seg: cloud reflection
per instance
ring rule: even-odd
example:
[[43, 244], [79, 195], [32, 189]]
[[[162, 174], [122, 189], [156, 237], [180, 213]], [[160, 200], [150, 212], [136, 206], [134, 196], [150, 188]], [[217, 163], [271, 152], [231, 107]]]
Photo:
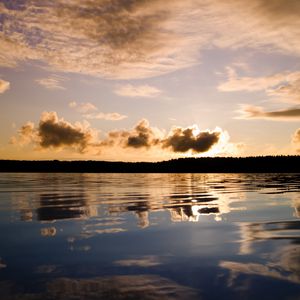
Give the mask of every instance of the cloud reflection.
[[300, 283], [300, 263], [299, 259], [300, 255], [300, 221], [296, 220], [292, 221], [285, 221], [258, 223], [245, 223], [240, 224], [241, 239], [240, 246], [240, 255], [251, 255], [255, 254], [264, 259], [264, 265], [259, 262], [221, 261], [218, 266], [230, 270], [230, 276], [228, 284], [233, 285], [237, 285], [239, 275], [244, 274], [268, 277], [292, 282], [296, 283]]
[[[137, 219], [137, 225], [142, 228], [158, 224], [157, 220], [153, 221], [152, 216], [159, 212], [164, 212], [171, 222], [197, 222], [202, 218], [209, 218], [218, 221], [226, 219], [226, 215], [234, 211], [246, 210], [246, 191], [257, 191], [262, 194], [274, 194], [298, 191], [298, 175], [273, 175], [267, 177], [253, 174], [233, 175], [223, 175], [222, 179], [200, 174], [196, 175], [188, 174], [143, 174], [137, 177], [132, 174], [127, 177], [121, 177], [115, 174], [95, 175], [86, 174], [65, 179], [70, 180], [68, 189], [63, 191], [65, 184], [58, 181], [53, 182], [56, 188], [57, 192], [46, 191], [35, 194], [33, 198], [23, 192], [14, 194], [13, 199], [14, 206], [20, 211], [20, 220], [27, 221], [37, 220], [43, 223], [50, 223], [60, 220], [73, 220], [83, 221], [80, 225], [82, 237], [89, 237], [99, 234], [105, 234], [120, 233], [128, 230], [127, 215], [134, 214]], [[241, 253], [247, 253], [247, 241], [253, 241], [253, 236], [264, 238], [265, 226], [259, 223], [250, 225], [245, 223], [240, 226], [242, 235], [244, 251], [241, 248]], [[57, 225], [54, 227], [43, 227], [40, 232], [44, 236], [52, 236], [61, 228]], [[299, 210], [298, 199], [294, 197], [291, 204], [296, 210], [296, 216]], [[78, 188], [78, 182], [82, 183], [77, 192], [72, 188]], [[295, 193], [290, 193], [292, 198]]]
[[19, 294], [9, 286], [9, 282], [6, 282], [6, 292], [7, 300], [18, 299], [39, 300], [48, 299], [63, 300], [80, 299], [90, 300], [99, 299], [134, 299], [157, 300], [197, 299], [201, 299], [198, 291], [187, 286], [181, 285], [167, 278], [156, 275], [128, 275], [124, 276], [120, 276], [100, 277], [84, 279], [58, 278], [47, 283], [46, 289], [44, 292], [32, 293], [26, 293]]

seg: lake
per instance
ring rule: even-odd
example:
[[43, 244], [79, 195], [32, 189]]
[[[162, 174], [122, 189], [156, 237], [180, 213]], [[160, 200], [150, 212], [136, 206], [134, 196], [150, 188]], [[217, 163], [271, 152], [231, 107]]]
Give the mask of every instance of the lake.
[[44, 299], [182, 299], [300, 299], [300, 174], [86, 174], [0, 173], [0, 299]]

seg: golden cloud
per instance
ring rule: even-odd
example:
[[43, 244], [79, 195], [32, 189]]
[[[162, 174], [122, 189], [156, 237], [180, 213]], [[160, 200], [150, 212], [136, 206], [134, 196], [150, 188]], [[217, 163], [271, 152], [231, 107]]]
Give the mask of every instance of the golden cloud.
[[6, 91], [10, 88], [10, 82], [0, 79], [0, 94], [5, 92]]

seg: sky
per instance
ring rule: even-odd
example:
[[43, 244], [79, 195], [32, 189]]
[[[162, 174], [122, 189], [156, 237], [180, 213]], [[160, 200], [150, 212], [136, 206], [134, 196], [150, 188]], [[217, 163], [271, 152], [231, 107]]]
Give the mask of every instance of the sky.
[[183, 157], [285, 155], [300, 154], [300, 0], [294, 0], [100, 0], [0, 0], [0, 159], [35, 159], [134, 161], [157, 161]]

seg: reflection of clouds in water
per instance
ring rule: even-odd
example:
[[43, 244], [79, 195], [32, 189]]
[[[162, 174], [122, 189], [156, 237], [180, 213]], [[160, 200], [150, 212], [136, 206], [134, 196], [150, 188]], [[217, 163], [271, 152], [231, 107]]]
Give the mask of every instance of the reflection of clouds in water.
[[37, 273], [45, 274], [49, 274], [55, 272], [57, 270], [58, 266], [54, 265], [41, 265], [37, 267], [35, 271]]
[[79, 280], [63, 278], [54, 281], [48, 285], [48, 294], [57, 298], [55, 299], [75, 299], [76, 297], [82, 299], [95, 299], [95, 295], [99, 299], [150, 299], [198, 299], [196, 291], [191, 288], [180, 285], [166, 278], [155, 275], [128, 275], [126, 276], [119, 276], [89, 279], [86, 280], [82, 279]]
[[91, 230], [83, 230], [83, 231], [80, 236], [84, 238], [89, 238], [99, 234], [110, 234], [123, 232], [127, 231], [126, 229], [122, 228], [114, 228], [100, 229], [96, 229], [92, 228]]
[[254, 244], [258, 242], [262, 242], [270, 240], [286, 240], [296, 242], [300, 241], [300, 221], [280, 221], [276, 222], [254, 223], [241, 223], [239, 224], [241, 239], [240, 254], [250, 254], [254, 252], [253, 248]]
[[141, 212], [137, 212], [136, 214], [138, 218], [138, 226], [141, 228], [147, 228], [150, 224], [149, 219], [149, 215], [148, 211], [143, 211]]
[[300, 281], [297, 279], [292, 275], [288, 275], [284, 274], [286, 272], [285, 271], [281, 273], [278, 269], [273, 267], [255, 263], [243, 263], [227, 261], [221, 261], [219, 265], [220, 265], [220, 267], [228, 269], [231, 272], [230, 277], [228, 284], [230, 286], [234, 286], [234, 282], [237, 278], [239, 274], [256, 275], [274, 278], [276, 279], [292, 281], [293, 282], [299, 283]]
[[71, 245], [69, 249], [72, 251], [77, 251], [86, 252], [91, 250], [91, 246], [87, 245], [83, 246], [79, 246], [75, 247], [76, 246]]
[[149, 267], [156, 266], [162, 264], [162, 263], [158, 257], [156, 256], [143, 256], [143, 257], [132, 259], [127, 259], [115, 261], [114, 264], [119, 266], [126, 267], [130, 267], [134, 266], [139, 267]]
[[[230, 276], [228, 284], [232, 285], [237, 284], [237, 279], [240, 274], [244, 274], [269, 277], [282, 280], [298, 283], [300, 283], [300, 221], [293, 220], [295, 221], [285, 221], [258, 223], [245, 223], [239, 224], [241, 236], [240, 249], [240, 254], [243, 255], [255, 254], [259, 256], [261, 255], [265, 262], [264, 265], [256, 262], [243, 262], [221, 261], [219, 265], [223, 268], [230, 270]], [[260, 248], [265, 249], [263, 253], [258, 252]]]
[[40, 230], [42, 236], [55, 236], [56, 234], [56, 228], [54, 227], [49, 227], [47, 228], [41, 228], [41, 232]]
[[[253, 192], [265, 194], [272, 194], [266, 203], [260, 204], [265, 206], [276, 205], [276, 199], [271, 203], [270, 199], [278, 193], [294, 191], [298, 188], [299, 176], [289, 174], [281, 175], [247, 174], [130, 174], [124, 176], [117, 174], [83, 174], [56, 176], [52, 175], [46, 176], [41, 174], [31, 182], [23, 184], [28, 188], [37, 184], [43, 184], [45, 191], [34, 193], [19, 192], [14, 194], [13, 199], [14, 206], [19, 208], [22, 220], [27, 221], [36, 219], [42, 222], [52, 222], [58, 220], [83, 220], [85, 225], [81, 225], [83, 231], [86, 236], [103, 233], [116, 233], [126, 230], [125, 223], [113, 223], [120, 215], [130, 212], [134, 213], [138, 219], [138, 227], [143, 228], [154, 225], [151, 220], [151, 213], [165, 211], [169, 212], [171, 222], [197, 222], [202, 217], [212, 215], [217, 222], [226, 219], [226, 215], [234, 211], [244, 210], [250, 205], [256, 205], [255, 201], [245, 202], [248, 192]], [[294, 193], [288, 193], [292, 198], [297, 214], [299, 202]], [[96, 219], [101, 219], [102, 225], [94, 224]], [[47, 192], [48, 187], [52, 191], [55, 186], [55, 192]], [[103, 222], [103, 218], [109, 218], [107, 222]]]
[[3, 261], [1, 257], [0, 258], [0, 269], [4, 268], [8, 267], [7, 266]]
[[26, 299], [29, 300], [42, 300], [47, 299], [52, 300], [64, 300], [83, 299], [87, 300], [104, 299], [130, 299], [159, 300], [163, 299], [168, 300], [187, 299], [191, 300], [196, 299], [201, 299], [198, 291], [189, 287], [181, 285], [167, 278], [156, 275], [127, 275], [123, 276], [100, 277], [89, 279], [80, 279], [58, 278], [48, 283], [45, 292], [41, 293], [29, 294], [24, 293], [18, 294], [13, 290], [13, 286], [10, 282], [6, 282], [5, 286], [1, 287], [1, 292], [5, 290], [6, 300]]
[[292, 208], [293, 207], [295, 211], [294, 215], [298, 218], [300, 218], [300, 198], [299, 193], [292, 193], [290, 197], [291, 197], [292, 204]]
[[63, 194], [50, 193], [46, 194], [40, 194], [39, 206], [36, 211], [38, 220], [43, 221], [50, 221], [62, 219], [78, 219], [90, 217], [95, 214], [93, 207], [88, 205], [88, 201], [85, 194]]

